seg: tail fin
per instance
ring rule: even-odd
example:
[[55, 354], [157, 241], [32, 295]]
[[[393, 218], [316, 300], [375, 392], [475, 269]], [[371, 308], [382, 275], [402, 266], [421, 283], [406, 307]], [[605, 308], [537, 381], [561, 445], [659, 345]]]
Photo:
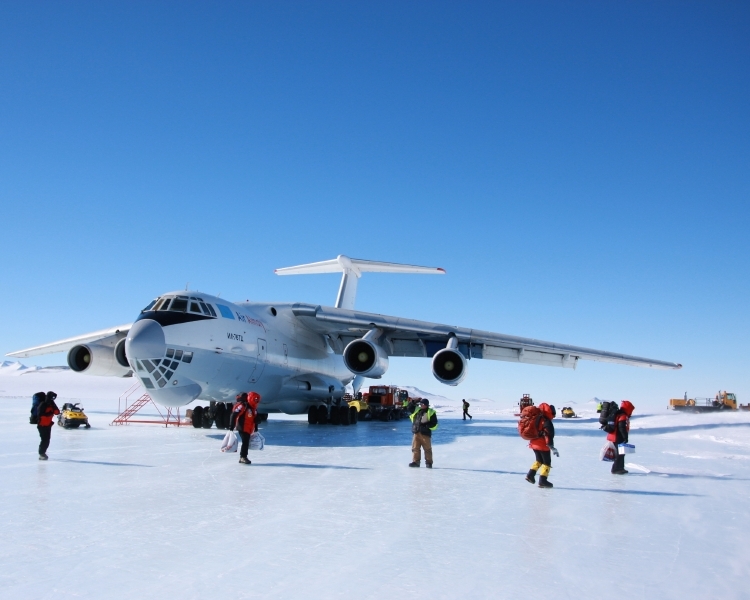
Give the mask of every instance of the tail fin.
[[354, 310], [358, 280], [363, 272], [401, 273], [445, 274], [445, 270], [441, 268], [426, 267], [374, 261], [350, 258], [340, 254], [336, 259], [278, 269], [274, 270], [277, 275], [319, 274], [326, 273], [343, 272], [335, 307]]

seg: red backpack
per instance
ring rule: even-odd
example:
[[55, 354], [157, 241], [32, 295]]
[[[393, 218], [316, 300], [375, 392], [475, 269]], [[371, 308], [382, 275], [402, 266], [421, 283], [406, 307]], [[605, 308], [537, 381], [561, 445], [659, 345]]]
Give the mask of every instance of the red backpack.
[[526, 440], [533, 440], [542, 437], [542, 421], [544, 416], [541, 410], [536, 406], [528, 406], [522, 410], [520, 419], [518, 426], [519, 435]]

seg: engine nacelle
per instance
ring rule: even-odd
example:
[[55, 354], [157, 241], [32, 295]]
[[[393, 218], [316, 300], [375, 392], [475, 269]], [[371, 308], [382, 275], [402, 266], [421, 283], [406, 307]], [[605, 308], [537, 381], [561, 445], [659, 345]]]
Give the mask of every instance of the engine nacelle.
[[343, 356], [346, 367], [354, 374], [370, 378], [380, 378], [387, 371], [389, 364], [389, 360], [387, 355], [383, 349], [377, 344], [370, 340], [363, 338], [352, 341], [348, 344], [344, 350]]
[[118, 364], [123, 367], [130, 369], [130, 366], [127, 357], [125, 343], [127, 339], [123, 338], [115, 345], [114, 352], [115, 359]]
[[437, 352], [434, 356], [432, 362], [432, 370], [433, 374], [437, 380], [444, 384], [455, 386], [459, 384], [465, 377], [467, 372], [467, 361], [457, 348], [446, 348]]
[[[75, 372], [98, 376], [107, 376], [124, 377], [131, 373], [130, 366], [122, 366], [116, 356], [116, 349], [108, 346], [93, 344], [83, 344], [73, 347], [68, 354], [67, 361], [70, 368]], [[124, 360], [124, 345], [121, 353]]]

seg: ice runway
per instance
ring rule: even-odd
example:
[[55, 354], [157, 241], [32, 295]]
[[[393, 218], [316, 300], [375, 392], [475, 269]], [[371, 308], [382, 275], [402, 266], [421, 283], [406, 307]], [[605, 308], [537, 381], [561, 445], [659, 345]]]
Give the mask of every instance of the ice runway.
[[351, 427], [309, 426], [305, 421], [273, 416], [262, 430], [268, 442], [265, 451], [251, 453], [252, 466], [238, 465], [238, 456], [219, 453], [220, 431], [148, 426], [109, 427], [111, 402], [87, 401], [92, 430], [53, 430], [49, 463], [36, 460], [36, 428], [27, 424], [28, 398], [3, 398], [0, 425], [1, 518], [2, 528], [0, 595], [4, 598], [514, 598], [538, 595], [548, 598], [599, 598], [610, 595], [637, 598], [747, 598], [750, 557], [748, 502], [750, 487], [750, 417], [746, 414], [714, 416], [668, 415], [634, 419], [631, 440], [638, 446], [630, 476], [614, 477], [597, 457], [604, 438], [593, 420], [557, 421], [560, 458], [553, 461], [554, 490], [542, 490], [523, 481], [533, 455], [517, 435], [513, 416], [477, 418], [472, 423], [444, 417], [435, 436], [435, 469], [410, 469], [409, 423], [362, 423]]

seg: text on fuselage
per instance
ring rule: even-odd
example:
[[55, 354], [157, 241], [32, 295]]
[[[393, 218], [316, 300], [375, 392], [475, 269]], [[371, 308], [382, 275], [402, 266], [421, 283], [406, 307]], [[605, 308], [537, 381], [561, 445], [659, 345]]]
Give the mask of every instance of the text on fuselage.
[[243, 336], [240, 334], [231, 333], [227, 333], [227, 335], [228, 339], [241, 342], [244, 342]]

